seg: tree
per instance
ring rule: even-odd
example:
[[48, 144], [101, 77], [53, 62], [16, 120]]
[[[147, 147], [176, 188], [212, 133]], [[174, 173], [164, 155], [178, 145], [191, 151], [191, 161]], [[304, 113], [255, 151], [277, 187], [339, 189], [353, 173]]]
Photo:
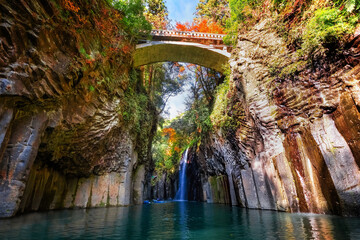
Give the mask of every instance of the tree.
[[186, 79], [188, 78], [187, 74], [179, 74], [182, 70], [183, 66], [177, 63], [173, 62], [166, 63], [160, 63], [148, 65], [143, 67], [143, 84], [147, 91], [150, 98], [154, 103], [157, 109], [158, 114], [161, 114], [164, 110], [167, 102], [169, 98], [180, 93], [184, 84]]
[[121, 20], [122, 23], [126, 32], [131, 39], [136, 41], [138, 39], [148, 35], [152, 29], [150, 24], [143, 15], [144, 11], [144, 6], [142, 0], [108, 0], [109, 3], [116, 9], [124, 15], [124, 16]]
[[146, 0], [146, 8], [144, 14], [144, 15], [149, 22], [153, 25], [153, 28], [158, 29], [165, 29], [167, 28], [169, 23], [168, 14], [167, 8], [163, 0]]
[[224, 34], [224, 29], [222, 26], [215, 22], [211, 22], [207, 19], [193, 19], [195, 20], [191, 23], [186, 22], [186, 23], [183, 24], [179, 22], [177, 22], [175, 28], [179, 31], [189, 31], [198, 32], [213, 33]]
[[228, 0], [200, 0], [197, 6], [196, 11], [197, 9], [196, 14], [197, 18], [206, 19], [208, 19], [210, 22], [219, 24], [220, 26], [225, 27], [227, 19], [230, 17], [229, 2]]

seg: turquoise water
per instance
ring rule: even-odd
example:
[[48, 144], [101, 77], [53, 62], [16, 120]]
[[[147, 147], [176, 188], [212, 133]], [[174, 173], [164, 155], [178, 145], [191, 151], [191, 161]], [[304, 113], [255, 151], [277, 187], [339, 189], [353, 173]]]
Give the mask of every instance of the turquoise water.
[[127, 239], [214, 239], [218, 240], [225, 239], [309, 239], [360, 239], [360, 218], [344, 218], [340, 217], [309, 214], [297, 214], [279, 213], [271, 211], [248, 210], [240, 208], [223, 205], [189, 202], [168, 202], [168, 203], [126, 207], [93, 209], [85, 210], [67, 210], [28, 214], [11, 219], [0, 220], [0, 239]]

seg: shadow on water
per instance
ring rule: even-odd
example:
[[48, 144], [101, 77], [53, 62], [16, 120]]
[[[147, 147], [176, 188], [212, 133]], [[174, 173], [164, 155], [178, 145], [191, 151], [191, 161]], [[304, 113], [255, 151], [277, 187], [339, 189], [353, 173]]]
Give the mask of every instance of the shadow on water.
[[213, 239], [287, 239], [360, 239], [360, 218], [346, 218], [334, 216], [307, 214], [292, 214], [269, 211], [251, 210], [224, 205], [180, 201], [157, 204], [152, 204], [128, 207], [90, 209], [86, 210], [67, 210], [42, 213], [34, 213], [10, 219], [0, 220], [0, 239], [204, 239], [208, 240]]

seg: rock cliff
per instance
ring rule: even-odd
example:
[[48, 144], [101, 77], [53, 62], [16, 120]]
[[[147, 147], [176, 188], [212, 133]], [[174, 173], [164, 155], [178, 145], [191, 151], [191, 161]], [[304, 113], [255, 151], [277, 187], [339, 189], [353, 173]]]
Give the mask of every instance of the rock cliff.
[[[314, 67], [307, 65], [293, 53], [288, 50], [284, 42], [273, 29], [271, 19], [258, 24], [249, 31], [239, 36], [237, 45], [230, 62], [232, 73], [231, 87], [227, 96], [230, 100], [227, 107], [227, 114], [235, 119], [233, 127], [219, 129], [204, 142], [198, 153], [198, 162], [202, 170], [202, 181], [205, 194], [203, 200], [214, 201], [214, 192], [220, 185], [224, 196], [214, 202], [228, 202], [250, 208], [266, 209], [295, 212], [329, 213], [347, 215], [360, 215], [360, 157], [359, 153], [360, 147], [360, 68], [358, 56], [360, 51], [359, 36], [355, 36], [349, 46], [347, 54], [331, 63], [325, 61]], [[227, 183], [223, 183], [222, 177], [226, 178]]]
[[[128, 41], [120, 23], [115, 18], [122, 14], [107, 5], [106, 1], [36, 1], [1, 1], [0, 8], [0, 197], [0, 217], [13, 216], [19, 212], [76, 207], [91, 207], [117, 205], [127, 205], [133, 202], [142, 202], [144, 187], [145, 170], [149, 167], [149, 149], [153, 127], [156, 123], [151, 102], [144, 98], [141, 103], [141, 119], [129, 119], [129, 99], [133, 101], [130, 94], [140, 94], [141, 90], [131, 72], [132, 53], [135, 43]], [[142, 126], [141, 135], [137, 129]]]
[[[177, 175], [163, 175], [151, 189], [151, 161], [150, 152], [152, 137], [156, 128], [155, 108], [139, 82], [136, 71], [131, 68], [135, 43], [129, 40], [121, 25], [113, 19], [122, 14], [109, 7], [105, 1], [86, 0], [70, 1], [9, 1], [1, 0], [0, 6], [0, 217], [10, 217], [22, 212], [66, 208], [116, 206], [143, 202], [144, 195], [162, 199], [173, 197], [177, 190]], [[311, 66], [289, 50], [283, 40], [271, 26], [273, 20], [264, 20], [240, 36], [230, 62], [231, 78], [225, 115], [231, 116], [232, 122], [224, 127], [217, 128], [198, 145], [189, 150], [188, 188], [190, 200], [200, 200], [217, 203], [226, 203], [251, 208], [296, 212], [330, 213], [345, 215], [360, 215], [360, 93], [359, 36], [354, 36], [345, 53], [339, 58], [317, 62]]]

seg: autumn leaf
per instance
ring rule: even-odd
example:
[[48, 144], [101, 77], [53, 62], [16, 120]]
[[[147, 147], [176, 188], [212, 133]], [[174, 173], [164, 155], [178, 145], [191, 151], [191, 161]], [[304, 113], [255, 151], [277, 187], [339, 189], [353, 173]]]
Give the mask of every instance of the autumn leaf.
[[183, 24], [179, 22], [176, 23], [175, 29], [179, 31], [185, 31], [198, 32], [211, 33], [224, 34], [224, 28], [219, 24], [215, 22], [209, 22], [209, 20], [207, 19], [195, 19], [194, 22], [190, 23], [187, 22]]

